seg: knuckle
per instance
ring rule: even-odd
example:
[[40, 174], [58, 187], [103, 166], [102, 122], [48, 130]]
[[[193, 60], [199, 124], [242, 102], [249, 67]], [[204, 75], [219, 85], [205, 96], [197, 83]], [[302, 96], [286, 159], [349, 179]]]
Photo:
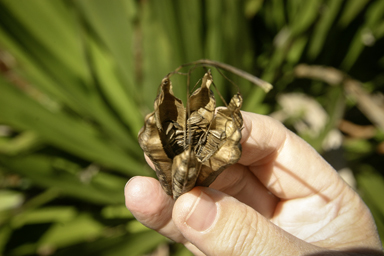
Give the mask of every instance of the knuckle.
[[219, 248], [223, 248], [223, 254], [219, 255], [257, 255], [257, 246], [260, 236], [257, 229], [258, 223], [258, 219], [254, 212], [248, 207], [244, 206], [237, 209], [237, 218], [232, 218], [233, 220], [228, 222], [224, 229], [222, 231]]

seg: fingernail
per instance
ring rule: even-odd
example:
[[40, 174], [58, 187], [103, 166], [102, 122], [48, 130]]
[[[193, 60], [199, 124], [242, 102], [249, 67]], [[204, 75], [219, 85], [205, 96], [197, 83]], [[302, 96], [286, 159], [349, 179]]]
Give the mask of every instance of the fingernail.
[[186, 219], [186, 224], [195, 230], [199, 232], [204, 231], [211, 227], [214, 222], [216, 218], [217, 212], [217, 207], [213, 199], [204, 193], [202, 191], [200, 195], [193, 206], [191, 211]]

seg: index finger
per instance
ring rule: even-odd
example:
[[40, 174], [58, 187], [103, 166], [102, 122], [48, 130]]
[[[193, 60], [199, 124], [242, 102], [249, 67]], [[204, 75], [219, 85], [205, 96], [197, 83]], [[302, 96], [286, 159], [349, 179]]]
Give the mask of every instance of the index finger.
[[[241, 142], [243, 150], [242, 156], [239, 163], [248, 166], [249, 170], [274, 194], [280, 198], [285, 199], [290, 199], [306, 197], [315, 194], [319, 194], [327, 198], [331, 198], [344, 186], [338, 186], [342, 181], [335, 170], [305, 141], [287, 129], [279, 122], [269, 117], [247, 112], [242, 112], [244, 123], [244, 127], [242, 131], [243, 138]], [[331, 190], [326, 189], [335, 184], [335, 189]]]

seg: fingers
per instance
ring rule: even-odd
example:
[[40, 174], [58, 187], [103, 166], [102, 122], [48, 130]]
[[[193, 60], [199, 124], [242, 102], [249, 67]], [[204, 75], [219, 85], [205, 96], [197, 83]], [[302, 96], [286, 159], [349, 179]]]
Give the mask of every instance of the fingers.
[[[271, 218], [274, 212], [276, 206], [280, 199], [277, 197], [266, 188], [247, 167], [239, 164], [235, 164], [224, 170], [210, 186], [210, 187], [221, 191], [231, 196], [248, 205], [266, 217]], [[149, 158], [145, 156], [148, 163], [152, 168], [154, 168], [153, 164]]]
[[[277, 227], [252, 208], [225, 194], [209, 188], [198, 187], [180, 197], [176, 202], [164, 193], [158, 181], [152, 178], [142, 177], [135, 177], [128, 182], [125, 189], [126, 203], [128, 208], [140, 222], [173, 240], [182, 243], [196, 255], [295, 255], [309, 254], [317, 251], [318, 247], [308, 244]], [[364, 214], [356, 215], [356, 209], [361, 208], [354, 204], [350, 207], [355, 211], [343, 210], [348, 216], [341, 217], [339, 221], [328, 226], [332, 229], [323, 228], [323, 235], [317, 231], [316, 235], [321, 237], [316, 244], [330, 248], [334, 242], [339, 240], [342, 246], [363, 246], [371, 248], [380, 248], [380, 241], [375, 231], [374, 224], [368, 210], [364, 208]], [[300, 205], [294, 207], [303, 209]], [[347, 231], [344, 227], [350, 227]], [[331, 239], [326, 239], [329, 235]], [[304, 225], [301, 230], [305, 229]]]
[[280, 200], [264, 186], [248, 168], [240, 164], [236, 164], [231, 166], [218, 176], [216, 180], [210, 185], [210, 187], [223, 192], [228, 195], [232, 196], [243, 203], [251, 207], [267, 218], [271, 218], [275, 211], [276, 206]]
[[261, 215], [251, 208], [231, 197], [216, 190], [208, 188], [200, 188], [198, 187], [183, 195], [176, 201], [173, 212], [173, 221], [184, 237], [200, 250], [207, 255], [299, 255], [316, 252], [318, 248], [292, 236], [271, 223]]
[[185, 243], [185, 240], [175, 226], [172, 220], [172, 211], [174, 200], [163, 191], [158, 181], [155, 179], [147, 177], [142, 177], [138, 176], [131, 179], [127, 184], [125, 188], [125, 200], [126, 206], [136, 218], [139, 221], [144, 225], [152, 229], [177, 242]]
[[[300, 198], [316, 194], [321, 194], [325, 200], [329, 200], [336, 195], [341, 192], [344, 186], [341, 180], [333, 168], [309, 145], [303, 140], [288, 130], [279, 122], [269, 117], [246, 112], [242, 112], [244, 122], [243, 137], [242, 141], [243, 153], [239, 163], [248, 166], [250, 171], [258, 178], [265, 187], [278, 197], [284, 199], [289, 199]], [[331, 185], [333, 189], [329, 189]]]

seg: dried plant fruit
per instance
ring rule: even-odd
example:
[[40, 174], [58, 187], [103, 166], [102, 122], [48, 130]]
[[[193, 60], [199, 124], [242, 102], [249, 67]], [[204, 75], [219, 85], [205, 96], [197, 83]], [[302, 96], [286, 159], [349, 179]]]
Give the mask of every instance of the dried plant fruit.
[[139, 143], [144, 152], [154, 164], [155, 170], [164, 191], [175, 199], [195, 186], [209, 186], [222, 171], [239, 160], [241, 155], [241, 132], [243, 121], [240, 110], [243, 102], [240, 93], [235, 94], [227, 106], [216, 110], [216, 102], [211, 87], [213, 83], [212, 75], [209, 70], [203, 77], [200, 88], [196, 89], [187, 99], [186, 108], [173, 92], [170, 76], [177, 73], [182, 68], [189, 65], [202, 66], [212, 66], [230, 71], [258, 85], [267, 92], [272, 88], [270, 84], [245, 72], [223, 63], [207, 60], [200, 60], [195, 62], [182, 65], [163, 79], [157, 96], [154, 103], [154, 111], [146, 116], [144, 126], [139, 133]]
[[213, 82], [210, 71], [203, 76], [201, 87], [194, 91], [188, 99], [187, 110], [179, 99], [175, 97], [172, 88], [172, 84], [168, 76], [162, 80], [160, 91], [154, 103], [154, 111], [145, 118], [145, 124], [139, 134], [139, 143], [145, 153], [154, 164], [156, 173], [165, 192], [176, 199], [182, 194], [190, 190], [195, 186], [209, 186], [226, 167], [237, 162], [241, 155], [241, 148], [240, 143], [241, 135], [242, 119], [240, 111], [242, 99], [240, 94], [236, 94], [226, 108], [219, 109], [215, 115], [216, 104], [213, 92], [210, 88]]

